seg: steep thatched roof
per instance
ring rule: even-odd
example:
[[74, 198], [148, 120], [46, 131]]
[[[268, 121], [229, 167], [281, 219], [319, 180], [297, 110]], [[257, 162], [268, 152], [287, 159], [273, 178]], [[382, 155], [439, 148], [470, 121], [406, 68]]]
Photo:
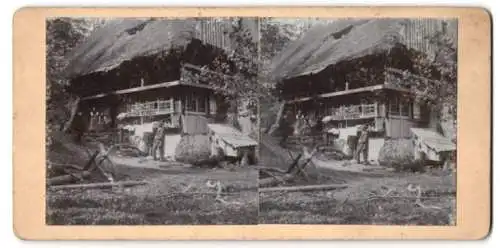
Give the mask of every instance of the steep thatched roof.
[[66, 70], [66, 76], [72, 77], [89, 74], [94, 72], [110, 70], [118, 66], [123, 62], [138, 56], [152, 54], [167, 50], [171, 48], [176, 48], [186, 46], [195, 35], [196, 27], [196, 22], [192, 19], [175, 20], [169, 19], [135, 19], [129, 19], [111, 20], [104, 26], [94, 31], [83, 44], [78, 47], [68, 56], [69, 64]]
[[281, 55], [277, 56], [271, 63], [270, 76], [276, 80], [281, 80], [311, 73], [316, 73], [324, 69], [329, 65], [333, 65], [344, 60], [348, 60], [357, 58], [376, 53], [388, 51], [401, 40], [402, 20], [396, 19], [356, 20], [345, 19], [328, 24], [315, 27], [304, 34], [303, 37], [290, 44]]

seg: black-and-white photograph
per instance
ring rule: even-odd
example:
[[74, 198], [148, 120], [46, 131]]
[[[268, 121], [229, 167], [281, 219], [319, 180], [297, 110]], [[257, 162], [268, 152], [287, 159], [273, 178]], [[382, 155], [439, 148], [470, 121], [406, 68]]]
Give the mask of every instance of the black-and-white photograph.
[[185, 225], [208, 224], [355, 224], [378, 225], [456, 225], [456, 209], [457, 47], [458, 23], [455, 19], [375, 19], [273, 18], [73, 18], [57, 17], [46, 20], [46, 59], [47, 101], [46, 124], [46, 223], [50, 225]]
[[258, 224], [258, 170], [254, 168], [258, 161], [259, 132], [258, 115], [258, 56], [259, 26], [257, 18], [195, 18], [179, 19], [157, 18], [74, 18], [55, 17], [46, 20], [46, 78], [47, 84], [46, 139], [46, 224], [51, 225], [167, 225], [226, 224], [239, 225]]
[[352, 224], [375, 225], [456, 225], [456, 178], [457, 44], [458, 23], [456, 19], [380, 19], [262, 18], [260, 24], [261, 84], [269, 96], [261, 100], [260, 128], [259, 223], [270, 224]]

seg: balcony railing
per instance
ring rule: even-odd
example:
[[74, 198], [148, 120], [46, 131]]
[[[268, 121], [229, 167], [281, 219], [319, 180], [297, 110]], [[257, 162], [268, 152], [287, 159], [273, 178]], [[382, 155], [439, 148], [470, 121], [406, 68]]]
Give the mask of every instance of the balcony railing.
[[131, 104], [127, 106], [127, 110], [126, 112], [127, 116], [135, 117], [160, 115], [174, 113], [174, 103], [172, 98], [168, 100], [162, 100], [152, 101], [141, 103], [137, 103]]
[[373, 104], [365, 104], [357, 105], [343, 106], [336, 108], [330, 109], [329, 114], [331, 120], [344, 120], [369, 118], [378, 117], [377, 104]]

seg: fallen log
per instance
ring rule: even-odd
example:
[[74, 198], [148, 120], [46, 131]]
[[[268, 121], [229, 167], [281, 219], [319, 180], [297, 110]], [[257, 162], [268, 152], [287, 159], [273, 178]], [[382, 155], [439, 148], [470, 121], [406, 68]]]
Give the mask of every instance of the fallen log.
[[300, 192], [309, 191], [332, 190], [337, 189], [343, 189], [348, 187], [347, 185], [343, 184], [331, 184], [327, 185], [313, 185], [301, 186], [281, 187], [263, 188], [259, 188], [259, 193], [264, 192], [274, 192], [278, 191], [293, 192], [302, 191]]
[[82, 171], [84, 169], [78, 165], [73, 164], [69, 164], [55, 163], [50, 162], [49, 164], [49, 168], [59, 168], [63, 169], [70, 168]]
[[268, 171], [264, 170], [260, 170], [259, 173], [265, 174], [267, 177], [271, 177], [282, 183], [286, 183], [286, 182], [281, 180], [281, 178]]
[[276, 172], [284, 174], [288, 173], [286, 172], [288, 171], [277, 168], [272, 167], [258, 166], [253, 166], [249, 168], [255, 169], [261, 171], [259, 170], [265, 171]]
[[84, 172], [75, 173], [68, 175], [58, 176], [47, 179], [47, 185], [57, 185], [69, 183], [75, 180], [77, 180], [78, 177], [82, 178], [89, 177], [91, 173], [87, 171], [82, 171]]
[[49, 187], [52, 190], [73, 189], [94, 189], [99, 188], [97, 189], [111, 188], [117, 186], [125, 187], [143, 185], [147, 184], [147, 182], [143, 181], [125, 181], [121, 182], [108, 182], [100, 183], [80, 184], [58, 185]]
[[284, 182], [288, 182], [294, 180], [296, 177], [296, 175], [292, 174], [285, 174], [284, 176], [268, 177], [270, 178], [259, 179], [259, 188], [262, 187], [268, 187], [277, 185]]

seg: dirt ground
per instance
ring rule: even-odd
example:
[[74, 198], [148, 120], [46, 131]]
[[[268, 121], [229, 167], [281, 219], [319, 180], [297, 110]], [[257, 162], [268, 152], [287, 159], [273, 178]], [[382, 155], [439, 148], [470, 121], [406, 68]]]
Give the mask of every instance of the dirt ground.
[[[399, 225], [454, 225], [456, 204], [455, 183], [453, 173], [427, 172], [425, 173], [397, 173], [381, 177], [352, 176], [343, 181], [341, 176], [330, 180], [323, 178], [322, 183], [344, 183], [349, 187], [341, 190], [306, 192], [260, 192], [260, 211], [259, 222], [269, 224], [352, 224]], [[420, 197], [416, 189], [420, 185]]]
[[[256, 170], [249, 168], [237, 168], [233, 171], [222, 169], [205, 169], [174, 166], [161, 169], [133, 167], [118, 165], [116, 171], [116, 180], [148, 180], [147, 185], [118, 189], [67, 190], [47, 191], [47, 207], [46, 222], [50, 225], [87, 225], [91, 224], [104, 225], [124, 225], [189, 224], [256, 224], [258, 220], [258, 195], [256, 185], [258, 174]], [[216, 199], [217, 188], [209, 186], [218, 181], [222, 184], [221, 200]]]

